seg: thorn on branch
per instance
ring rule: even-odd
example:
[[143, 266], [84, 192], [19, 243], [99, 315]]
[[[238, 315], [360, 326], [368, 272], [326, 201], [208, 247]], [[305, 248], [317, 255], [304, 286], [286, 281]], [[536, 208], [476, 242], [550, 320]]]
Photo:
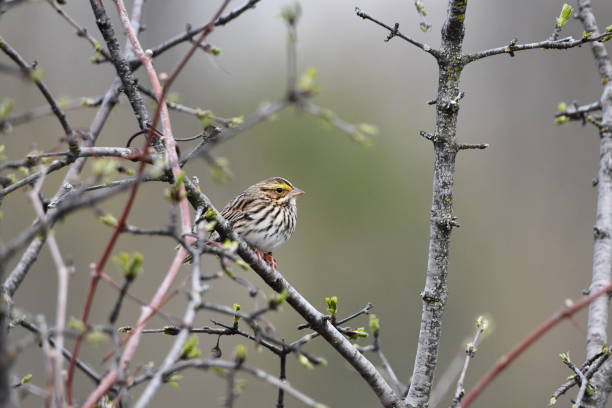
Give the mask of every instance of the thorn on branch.
[[399, 23], [396, 22], [393, 29], [390, 31], [388, 35], [384, 41], [388, 43], [391, 39], [399, 34]]
[[432, 133], [424, 131], [421, 131], [419, 132], [420, 136], [421, 136], [430, 141], [433, 143], [435, 143], [439, 141], [439, 137]]
[[610, 236], [609, 232], [606, 231], [595, 226], [593, 229], [594, 231], [594, 239], [599, 240], [609, 238]]
[[515, 56], [514, 51], [516, 45], [519, 39], [515, 38], [513, 39], [512, 39], [506, 48], [506, 52], [508, 53], [510, 57], [514, 57]]
[[488, 148], [490, 145], [487, 143], [483, 143], [485, 144], [458, 144], [457, 146], [457, 150], [463, 150], [480, 149], [480, 150]]

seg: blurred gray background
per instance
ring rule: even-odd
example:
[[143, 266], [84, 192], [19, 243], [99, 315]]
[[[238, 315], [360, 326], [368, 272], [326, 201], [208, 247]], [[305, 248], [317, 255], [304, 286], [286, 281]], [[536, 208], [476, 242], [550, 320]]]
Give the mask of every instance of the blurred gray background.
[[[341, 315], [352, 313], [371, 301], [381, 321], [383, 348], [402, 381], [411, 375], [421, 311], [420, 293], [424, 284], [431, 190], [432, 146], [418, 135], [419, 130], [433, 130], [434, 110], [425, 103], [437, 93], [437, 67], [431, 57], [399, 39], [385, 43], [386, 31], [355, 16], [355, 5], [390, 25], [398, 21], [402, 32], [437, 47], [446, 5], [444, 1], [425, 1], [433, 30], [422, 34], [412, 1], [340, 0], [309, 0], [302, 3], [303, 17], [298, 26], [299, 69], [318, 67], [321, 93], [313, 100], [351, 122], [376, 124], [381, 132], [370, 149], [353, 143], [345, 134], [291, 108], [269, 121], [242, 134], [213, 152], [228, 159], [235, 178], [222, 185], [214, 183], [203, 160], [188, 164], [187, 173], [199, 176], [204, 190], [219, 207], [252, 183], [271, 176], [284, 176], [308, 193], [299, 199], [299, 223], [294, 237], [275, 254], [281, 271], [314, 304], [324, 310], [324, 296], [338, 295]], [[530, 51], [483, 60], [465, 68], [461, 87], [466, 93], [459, 116], [458, 138], [464, 143], [491, 143], [489, 150], [460, 153], [457, 162], [455, 209], [461, 225], [453, 234], [449, 279], [450, 294], [445, 319], [438, 377], [461, 350], [479, 314], [493, 317], [495, 330], [482, 344], [468, 374], [468, 388], [512, 345], [571, 298], [578, 299], [590, 280], [595, 193], [591, 185], [598, 163], [598, 134], [591, 128], [574, 124], [558, 127], [553, 121], [558, 101], [589, 103], [599, 98], [601, 87], [589, 46], [567, 51]], [[275, 101], [284, 95], [286, 31], [279, 14], [288, 1], [264, 0], [229, 26], [217, 29], [208, 39], [223, 51], [216, 59], [198, 51], [172, 89], [186, 105], [203, 107], [225, 117], [250, 114], [264, 101]], [[101, 95], [115, 76], [111, 65], [90, 65], [93, 50], [44, 2], [33, 2], [6, 13], [0, 20], [0, 34], [28, 60], [36, 59], [45, 71], [45, 80], [56, 96], [79, 97]], [[577, 327], [566, 321], [534, 346], [495, 381], [476, 403], [478, 407], [544, 406], [553, 390], [570, 374], [557, 355], [568, 350], [576, 362], [583, 361], [585, 312], [576, 317]], [[464, 49], [468, 52], [505, 45], [514, 37], [525, 43], [549, 37], [562, 1], [498, 0], [470, 0]], [[329, 365], [308, 372], [292, 358], [287, 372], [293, 385], [331, 407], [377, 406], [376, 398], [357, 374], [320, 339], [307, 348], [327, 358]], [[93, 211], [84, 211], [58, 225], [57, 234], [62, 251], [77, 267], [70, 283], [70, 315], [80, 315], [89, 279], [88, 265], [98, 259], [112, 230], [99, 224]], [[185, 23], [206, 23], [221, 1], [148, 1], [145, 7], [143, 45], [149, 48], [184, 30]], [[171, 262], [175, 244], [165, 239], [141, 239], [122, 235], [115, 252], [140, 250], [145, 255], [144, 274], [134, 284], [132, 292], [148, 300]], [[224, 384], [214, 373], [186, 372], [179, 389], [164, 386], [153, 406], [221, 406]], [[18, 307], [31, 314], [43, 313], [54, 321], [56, 273], [46, 248], [15, 298]], [[8, 157], [15, 160], [34, 148], [52, 149], [63, 134], [55, 118], [49, 116], [0, 136]], [[145, 228], [165, 224], [168, 205], [161, 184], [143, 186], [129, 222]], [[0, 236], [5, 241], [30, 224], [34, 215], [24, 190], [4, 199]], [[138, 129], [124, 98], [98, 140], [100, 146], [120, 145]], [[16, 114], [45, 103], [36, 88], [5, 74], [0, 77], [0, 97], [13, 97]], [[277, 393], [268, 385], [243, 375], [248, 382], [237, 407], [271, 407]], [[215, 282], [207, 300], [253, 307], [242, 288], [225, 279]], [[132, 366], [159, 360], [174, 339], [157, 335], [146, 335]], [[16, 374], [34, 373], [34, 383], [44, 386], [42, 353], [35, 349], [23, 355], [15, 367]], [[283, 311], [269, 316], [281, 335], [292, 341], [303, 332], [293, 330], [301, 319], [287, 306]], [[103, 283], [97, 293], [92, 322], [105, 322], [117, 294]], [[69, 1], [66, 10], [101, 40], [87, 2]], [[175, 136], [189, 137], [201, 130], [198, 119], [172, 111]], [[154, 61], [159, 72], [171, 72], [188, 47], [184, 44]], [[249, 363], [277, 373], [276, 358], [249, 345]], [[609, 2], [593, 1], [600, 28], [612, 23], [612, 6]], [[68, 114], [74, 127], [87, 127], [95, 111], [84, 109]], [[81, 355], [101, 369], [100, 357], [109, 347], [84, 347]], [[134, 304], [127, 301], [119, 325], [132, 325], [139, 311]], [[186, 298], [180, 293], [165, 308], [173, 316], [181, 316]], [[125, 202], [124, 195], [99, 207], [117, 215]], [[561, 35], [580, 36], [583, 30], [577, 21], [570, 21]], [[91, 384], [79, 376], [76, 396], [83, 399]], [[224, 339], [220, 345], [228, 358], [239, 339]], [[54, 193], [63, 174], [49, 178], [44, 191]], [[197, 325], [209, 325], [212, 318], [227, 320], [203, 311]], [[215, 343], [213, 337], [200, 337], [205, 354]], [[253, 272], [240, 272], [261, 287], [261, 283]], [[168, 323], [156, 317], [149, 327], [160, 327]], [[106, 271], [120, 280], [120, 273], [110, 264]], [[297, 408], [300, 404], [288, 396], [287, 406]], [[109, 14], [116, 16], [112, 2], [106, 2]], [[219, 266], [210, 262], [207, 272], [215, 272]], [[30, 397], [29, 406], [40, 406], [40, 401]], [[17, 328], [14, 340], [25, 333]], [[365, 318], [353, 325], [368, 325]], [[243, 3], [234, 0], [231, 9]]]

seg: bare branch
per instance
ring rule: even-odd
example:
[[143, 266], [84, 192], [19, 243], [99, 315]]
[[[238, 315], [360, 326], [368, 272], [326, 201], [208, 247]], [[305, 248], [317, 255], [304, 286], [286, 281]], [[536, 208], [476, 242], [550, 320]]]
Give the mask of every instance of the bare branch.
[[428, 45], [420, 42], [399, 32], [399, 23], [396, 23], [394, 27], [391, 27], [380, 21], [372, 17], [360, 9], [356, 7], [355, 11], [358, 16], [365, 20], [369, 20], [382, 27], [388, 30], [389, 34], [385, 40], [387, 42], [394, 37], [399, 37], [411, 44], [437, 58], [440, 56], [440, 52]]
[[610, 38], [612, 34], [608, 33], [601, 34], [593, 34], [579, 39], [575, 39], [571, 37], [556, 40], [550, 39], [538, 42], [522, 44], [517, 44], [516, 40], [512, 40], [507, 46], [500, 47], [465, 55], [461, 58], [465, 64], [479, 60], [491, 56], [503, 54], [509, 54], [512, 58], [515, 52], [536, 49], [551, 49], [564, 50], [581, 46], [588, 43], [596, 43], [602, 40], [606, 40]]

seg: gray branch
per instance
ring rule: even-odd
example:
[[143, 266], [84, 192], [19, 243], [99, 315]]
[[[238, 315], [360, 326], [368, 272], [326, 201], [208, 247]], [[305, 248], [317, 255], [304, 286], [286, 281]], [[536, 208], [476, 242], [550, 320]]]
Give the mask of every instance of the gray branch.
[[425, 288], [422, 293], [423, 304], [420, 331], [411, 384], [405, 401], [409, 406], [426, 407], [430, 397], [435, 369], [437, 365], [443, 314], [448, 294], [447, 279], [450, 237], [452, 229], [456, 224], [453, 212], [453, 192], [456, 155], [458, 151], [456, 140], [456, 130], [459, 102], [462, 95], [459, 89], [460, 76], [464, 66], [460, 58], [465, 29], [464, 22], [467, 4], [466, 0], [449, 0], [446, 20], [442, 30], [442, 49], [438, 58], [439, 70], [439, 86], [436, 101], [436, 128], [432, 140], [434, 147], [434, 160], [433, 193], [430, 223], [430, 235]]
[[[600, 100], [602, 113], [602, 120], [600, 130], [600, 146], [596, 219], [594, 230], [594, 242], [592, 280], [589, 290], [593, 292], [602, 288], [610, 283], [612, 271], [612, 119], [612, 85], [609, 81], [612, 76], [612, 65], [605, 46], [599, 42], [593, 42], [591, 48], [599, 73], [605, 84]], [[601, 296], [589, 305], [586, 349], [588, 359], [598, 354], [607, 342], [608, 312], [609, 302], [609, 296]], [[592, 380], [595, 391], [592, 395], [584, 397], [583, 407], [603, 407], [606, 403], [609, 394], [612, 389], [612, 366], [608, 360]], [[591, 0], [578, 0], [578, 16], [587, 32], [592, 32], [596, 38], [599, 34], [599, 30], [591, 6]]]
[[[589, 43], [596, 44], [598, 41], [609, 38], [612, 34], [606, 33], [598, 34], [598, 31], [587, 31], [595, 34], [578, 39], [568, 37], [556, 40], [550, 39], [544, 41], [522, 44], [516, 44], [516, 40], [512, 40], [508, 45], [474, 53], [463, 56], [463, 59], [466, 64], [475, 61], [488, 57], [496, 55], [507, 54], [513, 57], [515, 52], [536, 49], [559, 49], [563, 50], [578, 47], [584, 44]], [[598, 44], [602, 47], [601, 43]]]

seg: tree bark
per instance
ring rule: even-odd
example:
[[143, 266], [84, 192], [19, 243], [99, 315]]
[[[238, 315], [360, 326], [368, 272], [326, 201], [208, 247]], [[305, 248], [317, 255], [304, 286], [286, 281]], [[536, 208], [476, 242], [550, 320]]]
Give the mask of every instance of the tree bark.
[[421, 324], [416, 356], [410, 388], [405, 401], [409, 406], [425, 407], [428, 403], [438, 356], [443, 314], [448, 294], [447, 279], [449, 250], [452, 227], [457, 226], [453, 212], [453, 192], [456, 155], [459, 149], [456, 140], [456, 128], [460, 96], [459, 83], [463, 65], [461, 58], [461, 51], [464, 34], [464, 22], [467, 0], [449, 0], [447, 18], [442, 30], [442, 48], [438, 58], [439, 72], [439, 85], [436, 103], [436, 124], [435, 133], [429, 138], [433, 141], [435, 158], [434, 165], [432, 206], [430, 220], [430, 234], [426, 281], [425, 287], [421, 295], [423, 300]]

